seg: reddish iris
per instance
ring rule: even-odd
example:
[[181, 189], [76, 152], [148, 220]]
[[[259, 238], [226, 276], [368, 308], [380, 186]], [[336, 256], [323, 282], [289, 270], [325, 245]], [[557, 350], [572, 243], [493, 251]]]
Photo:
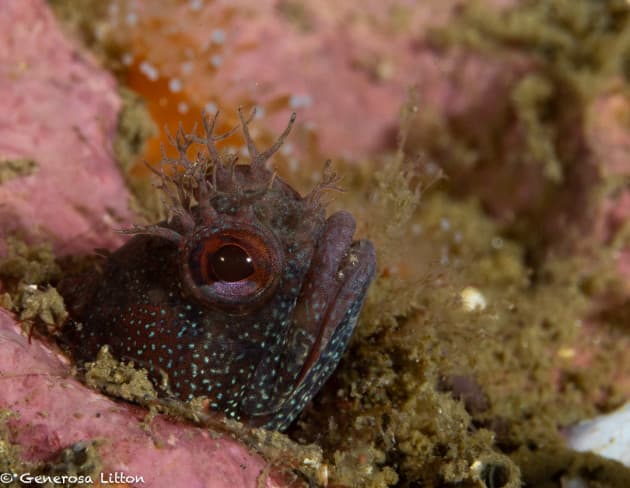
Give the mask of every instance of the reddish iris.
[[228, 227], [203, 233], [190, 240], [184, 250], [186, 256], [184, 278], [189, 279], [188, 288], [191, 293], [206, 304], [233, 310], [248, 310], [263, 303], [275, 289], [279, 274], [281, 259], [281, 251], [273, 236], [241, 225], [240, 227]]
[[254, 273], [253, 261], [249, 254], [239, 246], [230, 244], [220, 247], [209, 259], [210, 271], [218, 280], [228, 282], [236, 282], [244, 279]]

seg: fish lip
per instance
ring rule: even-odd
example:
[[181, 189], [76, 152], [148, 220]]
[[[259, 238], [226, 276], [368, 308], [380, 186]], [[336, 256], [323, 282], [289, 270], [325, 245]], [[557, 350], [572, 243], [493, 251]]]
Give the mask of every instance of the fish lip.
[[[346, 311], [358, 304], [358, 309], [351, 327], [352, 333], [366, 297], [368, 289], [375, 275], [376, 267], [376, 253], [373, 243], [368, 240], [351, 241], [345, 248], [345, 251], [336, 272], [339, 282], [337, 293], [330, 297], [325, 315], [318, 321], [317, 334], [301, 370], [296, 383], [300, 383], [329, 343], [334, 333], [343, 322]], [[347, 307], [338, 308], [340, 303], [346, 303]], [[348, 303], [347, 296], [355, 297]], [[331, 322], [334, 326], [330, 326]]]

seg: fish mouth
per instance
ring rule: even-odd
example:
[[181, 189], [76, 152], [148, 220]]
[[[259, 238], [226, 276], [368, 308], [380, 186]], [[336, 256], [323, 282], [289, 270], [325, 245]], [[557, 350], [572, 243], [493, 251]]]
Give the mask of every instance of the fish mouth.
[[[328, 307], [317, 324], [317, 331], [315, 339], [298, 377], [298, 383], [304, 379], [310, 369], [322, 355], [337, 332], [344, 336], [343, 343], [335, 346], [343, 351], [353, 331], [368, 288], [375, 275], [376, 263], [376, 257], [374, 247], [370, 240], [360, 240], [349, 243], [342, 257], [336, 272], [333, 286], [326, 290]], [[340, 328], [346, 328], [346, 331], [339, 331]]]

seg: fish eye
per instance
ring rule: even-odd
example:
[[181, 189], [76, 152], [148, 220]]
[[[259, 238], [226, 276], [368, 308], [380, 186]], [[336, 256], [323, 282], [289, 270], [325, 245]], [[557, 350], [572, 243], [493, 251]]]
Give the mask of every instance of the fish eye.
[[248, 311], [263, 303], [276, 287], [280, 273], [282, 257], [281, 248], [274, 236], [252, 226], [236, 225], [201, 230], [188, 239], [183, 249], [183, 280], [190, 293], [207, 305], [234, 311]]

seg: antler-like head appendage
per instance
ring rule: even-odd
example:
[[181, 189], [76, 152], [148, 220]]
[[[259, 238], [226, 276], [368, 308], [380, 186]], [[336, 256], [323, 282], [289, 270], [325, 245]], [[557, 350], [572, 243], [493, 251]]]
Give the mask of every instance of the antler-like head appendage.
[[[257, 113], [254, 108], [246, 119], [240, 106], [238, 112], [240, 123], [223, 134], [216, 135], [215, 131], [219, 114], [218, 110], [212, 117], [203, 109], [202, 116], [204, 136], [196, 135], [197, 123], [190, 133], [185, 132], [180, 122], [175, 136], [165, 127], [165, 132], [169, 142], [177, 151], [177, 158], [169, 157], [163, 145], [161, 147], [161, 160], [157, 168], [146, 163], [149, 169], [160, 179], [156, 186], [163, 193], [163, 202], [168, 214], [167, 224], [176, 218], [178, 232], [169, 225], [160, 224], [137, 226], [123, 232], [131, 234], [144, 234], [155, 235], [178, 243], [182, 238], [182, 233], [191, 234], [200, 225], [206, 225], [216, 219], [217, 211], [212, 205], [213, 198], [220, 196], [235, 200], [241, 205], [248, 205], [260, 198], [272, 187], [276, 174], [266, 168], [266, 163], [280, 148], [289, 134], [296, 119], [296, 114], [292, 113], [286, 128], [271, 147], [262, 152], [257, 148], [249, 132], [249, 125]], [[241, 127], [250, 160], [251, 171], [259, 180], [256, 185], [245, 188], [239, 184], [235, 175], [235, 169], [238, 158], [235, 154], [221, 154], [216, 144], [230, 137]], [[194, 144], [205, 148], [205, 152], [199, 152], [194, 159], [190, 159], [189, 153]], [[196, 211], [192, 211], [193, 207], [197, 207]]]
[[289, 134], [296, 119], [296, 114], [294, 111], [290, 118], [288, 125], [272, 146], [263, 152], [259, 152], [249, 132], [249, 124], [256, 114], [256, 108], [252, 109], [250, 116], [246, 121], [244, 117], [242, 107], [239, 107], [238, 112], [242, 127], [245, 140], [250, 158], [252, 168], [257, 169], [264, 168], [266, 163], [280, 148]]

